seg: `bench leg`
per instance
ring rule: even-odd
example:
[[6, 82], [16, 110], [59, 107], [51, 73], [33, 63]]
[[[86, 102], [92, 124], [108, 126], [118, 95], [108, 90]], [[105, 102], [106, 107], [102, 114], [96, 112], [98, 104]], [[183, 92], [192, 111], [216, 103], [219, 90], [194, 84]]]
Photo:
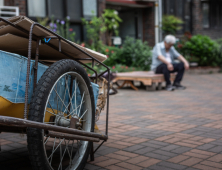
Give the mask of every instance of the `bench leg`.
[[163, 83], [159, 82], [157, 88], [158, 90], [162, 90], [162, 84]]
[[132, 88], [137, 91], [138, 91], [138, 87], [137, 89], [132, 82], [133, 81], [127, 81], [127, 82], [131, 87]]
[[139, 89], [137, 88], [136, 88], [132, 82], [133, 81], [125, 80], [122, 85], [119, 86], [118, 89], [122, 88], [125, 84], [129, 84], [131, 88], [132, 88], [137, 91]]
[[153, 81], [151, 86], [146, 86], [146, 90], [151, 91], [155, 91], [156, 89], [156, 83], [154, 82]]
[[128, 81], [124, 81], [122, 85], [119, 86], [118, 84], [118, 89], [122, 88], [127, 82]]

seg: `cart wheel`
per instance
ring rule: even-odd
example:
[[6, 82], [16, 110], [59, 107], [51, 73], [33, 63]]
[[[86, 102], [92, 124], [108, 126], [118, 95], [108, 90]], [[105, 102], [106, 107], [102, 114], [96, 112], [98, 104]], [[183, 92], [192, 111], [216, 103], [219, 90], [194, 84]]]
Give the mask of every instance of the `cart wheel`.
[[[72, 60], [60, 60], [49, 67], [41, 77], [38, 83], [31, 101], [29, 112], [28, 119], [33, 121], [42, 122], [69, 128], [73, 127], [73, 120], [75, 120], [74, 127], [83, 131], [92, 132], [94, 131], [95, 117], [95, 106], [93, 92], [91, 84], [86, 72], [78, 63]], [[29, 154], [33, 169], [40, 170], [52, 170], [63, 169], [78, 170], [83, 169], [88, 158], [91, 147], [91, 142], [75, 140], [70, 140], [57, 137], [51, 137], [44, 133], [44, 130], [33, 128], [27, 128], [27, 138]]]

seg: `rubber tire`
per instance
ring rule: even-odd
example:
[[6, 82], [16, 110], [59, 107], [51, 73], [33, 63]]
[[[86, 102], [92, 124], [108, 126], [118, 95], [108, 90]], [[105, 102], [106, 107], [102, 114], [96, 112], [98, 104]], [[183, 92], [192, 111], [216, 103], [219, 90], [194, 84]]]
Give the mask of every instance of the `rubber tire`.
[[[65, 59], [66, 60], [61, 60], [51, 65], [44, 73], [38, 82], [33, 94], [29, 109], [28, 120], [39, 122], [43, 122], [44, 110], [48, 95], [53, 85], [60, 76], [67, 72], [72, 71], [76, 72], [82, 76], [85, 81], [89, 91], [91, 100], [92, 112], [92, 123], [91, 132], [95, 131], [94, 130], [95, 118], [95, 105], [93, 91], [90, 81], [86, 72], [82, 66], [73, 60]], [[32, 166], [34, 170], [51, 170], [51, 168], [47, 161], [47, 157], [45, 153], [44, 140], [44, 131], [40, 129], [34, 128], [27, 128], [27, 139], [29, 155]], [[88, 142], [88, 146], [84, 156], [83, 157], [82, 161], [77, 169], [78, 170], [82, 170], [84, 167], [88, 158], [92, 144], [91, 142]]]

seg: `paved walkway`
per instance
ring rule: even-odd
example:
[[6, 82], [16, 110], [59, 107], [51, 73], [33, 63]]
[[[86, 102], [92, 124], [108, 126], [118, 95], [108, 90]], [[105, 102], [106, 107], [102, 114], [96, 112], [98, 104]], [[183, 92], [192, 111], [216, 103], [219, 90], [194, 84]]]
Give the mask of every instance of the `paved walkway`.
[[[184, 84], [189, 88], [183, 91], [168, 92], [164, 91], [148, 92], [144, 90], [136, 91], [129, 89], [121, 89], [117, 95], [111, 96], [110, 105], [109, 133], [110, 135], [109, 140], [97, 151], [95, 161], [93, 162], [88, 162], [85, 168], [89, 170], [100, 169], [121, 170], [126, 169], [137, 170], [141, 169], [160, 170], [194, 170], [198, 169], [207, 170], [211, 170], [222, 169], [222, 74], [214, 74], [212, 75], [189, 75], [185, 76]], [[25, 138], [17, 134], [4, 133], [0, 136], [0, 140], [3, 145], [0, 154], [0, 167], [10, 167], [10, 169], [31, 169], [28, 157]], [[105, 117], [102, 115], [99, 122], [99, 126], [100, 130], [104, 130]]]

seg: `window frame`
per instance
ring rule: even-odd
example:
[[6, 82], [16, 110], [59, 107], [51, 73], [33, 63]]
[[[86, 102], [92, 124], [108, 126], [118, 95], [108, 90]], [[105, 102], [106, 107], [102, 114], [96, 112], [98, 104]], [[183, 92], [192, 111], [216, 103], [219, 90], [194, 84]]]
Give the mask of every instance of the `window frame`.
[[[202, 28], [205, 29], [209, 29], [211, 28], [210, 24], [211, 26], [210, 21], [210, 4], [208, 0], [203, 0], [205, 1], [202, 0], [201, 3], [202, 18]], [[208, 25], [204, 25], [203, 20], [204, 20], [203, 17], [204, 17], [203, 12], [203, 8], [204, 4], [208, 4]]]

